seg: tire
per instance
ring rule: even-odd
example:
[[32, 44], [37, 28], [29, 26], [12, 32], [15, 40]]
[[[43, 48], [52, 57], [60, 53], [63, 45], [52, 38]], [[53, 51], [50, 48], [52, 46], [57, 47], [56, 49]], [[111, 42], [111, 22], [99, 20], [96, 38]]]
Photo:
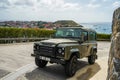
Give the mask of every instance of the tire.
[[77, 67], [77, 56], [75, 55], [73, 55], [68, 62], [67, 60], [65, 66], [65, 71], [66, 75], [70, 77], [74, 75], [76, 73]]
[[96, 59], [95, 55], [90, 55], [88, 58], [88, 63], [90, 64], [94, 64]]
[[36, 58], [35, 59], [35, 63], [38, 67], [43, 68], [47, 65], [48, 61], [43, 60]]

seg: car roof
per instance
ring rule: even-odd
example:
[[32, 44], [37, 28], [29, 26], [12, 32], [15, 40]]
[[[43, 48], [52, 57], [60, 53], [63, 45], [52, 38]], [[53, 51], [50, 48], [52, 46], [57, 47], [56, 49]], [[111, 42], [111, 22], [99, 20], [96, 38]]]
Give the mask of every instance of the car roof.
[[96, 31], [92, 29], [84, 27], [60, 27], [57, 29], [63, 29], [61, 28], [65, 29], [63, 28], [68, 28], [77, 29], [75, 28], [80, 29], [81, 29], [85, 31], [91, 32], [95, 32], [96, 34]]

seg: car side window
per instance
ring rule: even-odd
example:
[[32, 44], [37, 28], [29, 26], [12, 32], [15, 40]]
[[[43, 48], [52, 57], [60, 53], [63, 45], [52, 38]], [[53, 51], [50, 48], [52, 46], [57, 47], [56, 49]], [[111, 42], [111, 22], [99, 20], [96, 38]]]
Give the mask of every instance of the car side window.
[[87, 41], [88, 39], [88, 32], [84, 31], [82, 32], [84, 36], [84, 41]]
[[96, 33], [94, 32], [90, 32], [90, 40], [95, 41], [96, 39]]

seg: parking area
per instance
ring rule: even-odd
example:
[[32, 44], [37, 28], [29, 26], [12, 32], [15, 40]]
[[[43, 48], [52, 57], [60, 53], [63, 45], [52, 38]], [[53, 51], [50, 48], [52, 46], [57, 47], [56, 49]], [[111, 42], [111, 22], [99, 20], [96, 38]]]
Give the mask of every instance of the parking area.
[[[33, 68], [29, 70], [25, 73], [21, 75], [16, 79], [21, 80], [39, 80], [40, 77], [43, 80], [54, 80], [52, 79], [61, 80], [67, 79], [71, 80], [74, 79], [78, 80], [80, 79], [87, 80], [87, 78], [91, 80], [104, 80], [106, 78], [107, 72], [107, 62], [109, 53], [110, 43], [111, 42], [98, 42], [98, 59], [94, 65], [88, 65], [86, 59], [80, 60], [78, 65], [78, 70], [76, 74], [71, 78], [66, 77], [64, 71], [64, 67], [60, 65], [52, 64], [48, 64], [46, 68], [44, 69], [39, 69], [33, 64], [30, 63], [34, 63], [34, 59], [35, 58], [31, 57], [31, 53], [33, 53], [33, 43], [22, 43], [6, 44], [0, 44], [0, 78], [1, 78], [9, 73], [13, 72], [22, 67], [28, 65], [26, 64], [30, 64], [35, 68]], [[102, 75], [102, 76], [99, 75], [103, 74]]]

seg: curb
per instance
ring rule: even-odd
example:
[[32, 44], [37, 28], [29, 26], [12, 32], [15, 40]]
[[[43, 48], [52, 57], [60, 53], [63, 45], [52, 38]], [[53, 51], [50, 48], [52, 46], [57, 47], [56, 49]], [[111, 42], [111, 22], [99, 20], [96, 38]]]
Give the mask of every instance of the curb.
[[37, 67], [33, 64], [35, 63], [30, 63], [32, 64], [28, 64], [22, 67], [11, 73], [7, 75], [0, 79], [1, 80], [15, 80], [21, 75], [25, 73], [31, 69], [35, 69]]

